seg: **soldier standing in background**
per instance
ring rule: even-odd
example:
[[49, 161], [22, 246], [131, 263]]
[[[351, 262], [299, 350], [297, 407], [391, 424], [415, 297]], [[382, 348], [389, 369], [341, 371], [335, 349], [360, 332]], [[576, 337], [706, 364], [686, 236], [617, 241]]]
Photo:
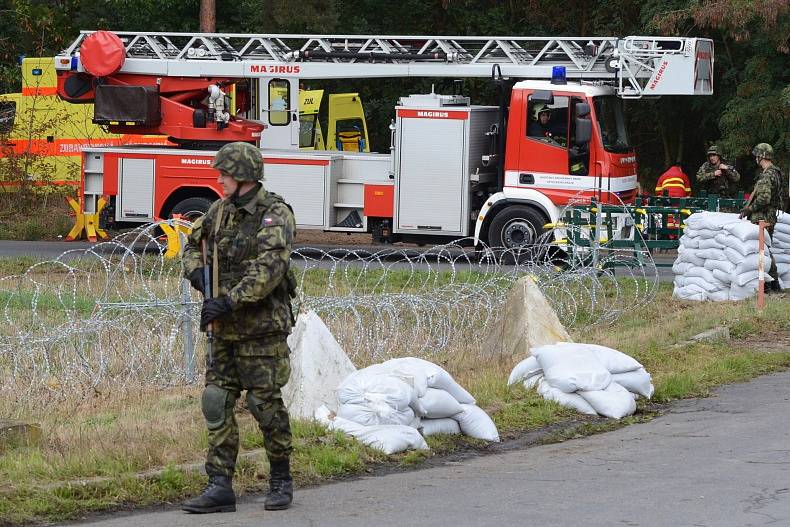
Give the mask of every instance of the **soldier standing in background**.
[[696, 177], [699, 186], [699, 190], [707, 191], [708, 194], [714, 194], [721, 197], [733, 197], [735, 193], [735, 184], [740, 180], [740, 175], [732, 165], [724, 163], [719, 150], [717, 146], [713, 145], [707, 149], [707, 160], [698, 170]]
[[[783, 196], [786, 192], [781, 172], [772, 162], [773, 154], [773, 148], [768, 143], [760, 143], [754, 147], [752, 154], [755, 158], [758, 165], [762, 170], [755, 183], [754, 189], [746, 205], [740, 212], [740, 217], [745, 218], [755, 224], [762, 220], [767, 224], [766, 230], [772, 235], [777, 219], [777, 213], [783, 209]], [[768, 291], [780, 291], [776, 261], [772, 254], [769, 275], [774, 280], [768, 284]]]
[[289, 460], [292, 449], [289, 416], [281, 397], [281, 389], [288, 381], [290, 374], [289, 349], [285, 340], [294, 323], [290, 300], [296, 288], [290, 265], [291, 246], [295, 233], [295, 223], [292, 208], [278, 196], [263, 189], [263, 163], [260, 150], [247, 143], [237, 142], [223, 146], [214, 158], [213, 167], [219, 171], [218, 181], [222, 186], [226, 198], [213, 203], [205, 215], [196, 221], [185, 248], [183, 259], [185, 276], [197, 290], [204, 292], [202, 246], [204, 241], [211, 272], [213, 298], [205, 298], [201, 313], [201, 330], [211, 323], [216, 336], [211, 357], [207, 357], [206, 385], [201, 404], [208, 430], [208, 452], [205, 467], [210, 482], [201, 495], [183, 503], [182, 510], [194, 513], [225, 512], [235, 511], [235, 494], [231, 485], [239, 448], [239, 435], [234, 413], [236, 401], [243, 390], [247, 390], [246, 401], [262, 432], [270, 466], [270, 488], [265, 500], [265, 510], [288, 509], [293, 494]]

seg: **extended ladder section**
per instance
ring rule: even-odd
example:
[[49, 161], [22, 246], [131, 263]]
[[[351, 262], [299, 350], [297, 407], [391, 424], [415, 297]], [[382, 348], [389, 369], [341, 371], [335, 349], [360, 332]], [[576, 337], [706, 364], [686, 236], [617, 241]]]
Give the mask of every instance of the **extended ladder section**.
[[[551, 79], [555, 66], [564, 66], [567, 79], [612, 84], [620, 97], [628, 98], [665, 95], [704, 95], [712, 93], [713, 44], [709, 39], [674, 37], [587, 37], [571, 38], [424, 36], [344, 36], [155, 33], [117, 32], [124, 45], [126, 56], [121, 72], [169, 77], [294, 77], [310, 79], [410, 77], [490, 77], [496, 64], [504, 77], [523, 79]], [[83, 31], [77, 39], [56, 58], [57, 69], [83, 71], [79, 58], [81, 43], [94, 31]]]

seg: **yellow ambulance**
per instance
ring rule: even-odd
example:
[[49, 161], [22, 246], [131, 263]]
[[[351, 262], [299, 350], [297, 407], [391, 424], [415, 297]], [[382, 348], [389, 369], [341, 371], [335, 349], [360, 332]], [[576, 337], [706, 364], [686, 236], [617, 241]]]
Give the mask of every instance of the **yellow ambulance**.
[[[22, 62], [22, 92], [0, 95], [0, 189], [12, 189], [19, 184], [21, 178], [32, 180], [34, 185], [79, 185], [81, 156], [80, 149], [84, 146], [112, 146], [126, 144], [168, 144], [167, 138], [160, 136], [143, 136], [110, 134], [92, 123], [93, 104], [70, 104], [59, 99], [56, 93], [57, 80], [53, 57], [45, 58], [25, 58]], [[16, 174], [8, 174], [9, 170], [17, 170]]]

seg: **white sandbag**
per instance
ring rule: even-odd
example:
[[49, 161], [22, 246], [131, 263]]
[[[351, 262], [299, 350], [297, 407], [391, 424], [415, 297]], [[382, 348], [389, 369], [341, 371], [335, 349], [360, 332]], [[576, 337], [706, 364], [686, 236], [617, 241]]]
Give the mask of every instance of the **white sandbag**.
[[726, 301], [730, 300], [729, 291], [729, 286], [727, 289], [723, 289], [715, 291], [710, 291], [706, 293], [706, 299], [715, 302]]
[[717, 291], [729, 286], [729, 284], [714, 278], [712, 274], [710, 280], [694, 276], [686, 276], [684, 283], [686, 287], [691, 286], [695, 286], [707, 293]]
[[418, 397], [423, 397], [428, 386], [427, 377], [441, 368], [428, 361], [411, 357], [392, 359], [381, 363], [377, 366], [382, 370], [402, 380], [414, 388]]
[[399, 425], [410, 426], [415, 418], [415, 412], [409, 407], [403, 410], [397, 410], [382, 402], [368, 402], [363, 404], [358, 404], [348, 403], [340, 405], [337, 413], [338, 417], [344, 418], [364, 426], [387, 425]]
[[[718, 270], [726, 276], [728, 276], [733, 272], [735, 268], [735, 264], [728, 259], [724, 260], [705, 260], [704, 267], [712, 272]], [[713, 272], [713, 277], [723, 281], [729, 282], [729, 278], [723, 280]]]
[[525, 389], [529, 390], [535, 388], [542, 381], [544, 377], [541, 369], [541, 373], [527, 378], [523, 381], [523, 385]]
[[681, 238], [680, 245], [678, 251], [679, 254], [686, 251], [691, 250], [697, 250], [699, 247], [699, 241], [703, 238], [695, 237], [687, 237], [685, 236]]
[[692, 277], [696, 277], [701, 278], [706, 281], [713, 281], [714, 279], [711, 271], [707, 269], [703, 266], [697, 267], [690, 269], [683, 275], [687, 278]]
[[479, 439], [495, 442], [499, 442], [499, 435], [496, 426], [489, 416], [481, 409], [473, 404], [462, 404], [463, 411], [453, 416], [458, 423], [463, 434]]
[[[735, 275], [734, 275], [732, 283], [740, 287], [744, 287], [753, 282], [756, 283], [759, 278], [759, 270], [754, 270]], [[767, 283], [772, 280], [768, 273], [770, 266], [770, 259], [766, 258], [764, 266], [764, 279]]]
[[[746, 219], [734, 223], [730, 223], [722, 227], [733, 236], [742, 241], [753, 240], [758, 240], [759, 234], [759, 227]], [[770, 237], [766, 235], [765, 240], [766, 245], [770, 245]]]
[[786, 233], [781, 231], [775, 230], [772, 238], [773, 246], [784, 247], [790, 245], [790, 233]]
[[413, 388], [400, 379], [388, 375], [375, 368], [375, 365], [355, 372], [348, 376], [338, 388], [338, 401], [342, 404], [365, 404], [371, 402], [382, 402], [394, 409], [402, 411], [409, 407], [413, 396]]
[[673, 283], [676, 288], [680, 288], [685, 287], [686, 283], [686, 278], [682, 275], [678, 275], [673, 279]]
[[730, 300], [737, 301], [746, 299], [755, 296], [758, 284], [757, 279], [742, 286], [737, 285], [733, 283], [731, 287], [729, 296]]
[[618, 419], [633, 414], [636, 410], [636, 403], [632, 395], [622, 386], [615, 382], [611, 382], [607, 388], [603, 390], [587, 391], [581, 391], [577, 393], [599, 414], [608, 417]]
[[461, 430], [458, 422], [451, 418], [441, 418], [439, 419], [422, 419], [420, 427], [420, 431], [424, 437], [440, 434], [454, 435], [461, 434]]
[[[727, 287], [731, 285], [734, 274], [734, 271], [726, 272], [719, 269], [713, 269], [712, 274], [715, 279], [723, 284]], [[730, 264], [734, 268], [734, 264]]]
[[636, 359], [620, 351], [601, 345], [585, 343], [581, 346], [591, 351], [604, 367], [612, 374], [634, 371], [643, 367]]
[[425, 412], [422, 417], [433, 419], [437, 419], [450, 417], [464, 410], [461, 405], [452, 395], [445, 391], [433, 388], [428, 388], [425, 395], [420, 398], [420, 402]]
[[711, 248], [701, 249], [697, 252], [697, 256], [706, 260], [728, 260], [722, 248], [716, 248]]
[[[720, 250], [724, 248], [724, 245], [719, 242], [713, 237], [709, 237], [700, 239], [698, 248], [702, 251], [716, 250]], [[712, 257], [703, 255], [703, 257], [712, 258]]]
[[432, 388], [443, 389], [449, 393], [459, 402], [465, 404], [474, 404], [475, 400], [473, 396], [455, 381], [449, 373], [439, 366], [426, 360], [412, 357], [392, 359], [380, 365], [386, 369], [394, 369], [405, 372], [418, 371], [425, 373], [426, 377], [427, 387]]
[[685, 224], [694, 229], [706, 229], [715, 231], [721, 228], [725, 225], [738, 222], [738, 215], [730, 213], [712, 212], [704, 211], [690, 215], [684, 222]]
[[673, 272], [677, 275], [682, 275], [689, 269], [693, 266], [693, 264], [676, 259], [674, 263], [672, 268]]
[[696, 301], [703, 301], [707, 299], [706, 291], [700, 289], [695, 286], [688, 286], [690, 287], [676, 288], [673, 291], [673, 297], [683, 300]]
[[446, 391], [460, 403], [463, 404], [475, 404], [475, 398], [452, 378], [449, 373], [445, 371], [441, 371], [431, 378], [429, 378], [429, 387]]
[[554, 401], [563, 406], [574, 409], [581, 413], [591, 415], [597, 415], [597, 412], [580, 396], [576, 393], [567, 393], [554, 387], [543, 381], [538, 384], [537, 389], [538, 393], [546, 400]]
[[365, 426], [343, 418], [335, 416], [327, 406], [323, 405], [317, 409], [314, 415], [315, 419], [325, 425], [328, 429], [341, 431], [354, 437], [362, 443], [368, 446], [383, 451], [388, 455], [410, 449], [428, 450], [428, 446], [424, 439], [415, 428], [401, 425], [389, 425]]
[[[757, 271], [759, 263], [759, 253], [754, 253], [743, 257], [741, 261], [736, 265], [735, 272], [736, 275], [740, 275], [748, 272]], [[764, 260], [764, 264], [766, 272], [770, 267], [770, 258], [771, 260], [770, 250], [766, 249]]]
[[757, 243], [753, 241], [747, 242], [741, 242], [735, 238], [729, 237], [728, 238], [730, 245], [724, 248], [724, 252], [727, 259], [735, 264], [739, 263], [743, 256], [750, 254], [756, 253], [758, 249]]
[[774, 228], [774, 233], [790, 238], [790, 222], [783, 222], [782, 219], [790, 218], [790, 214], [779, 215], [777, 223]]
[[508, 381], [508, 386], [524, 380], [531, 376], [536, 375], [542, 371], [535, 357], [529, 356], [516, 365], [511, 372]]
[[704, 267], [704, 259], [696, 255], [695, 251], [685, 251], [678, 255], [677, 261], [681, 262], [685, 262], [690, 264], [694, 267]]
[[643, 367], [637, 370], [623, 373], [613, 374], [613, 381], [620, 385], [632, 393], [640, 395], [648, 399], [652, 398], [654, 391], [654, 387], [652, 383], [652, 377]]
[[777, 273], [778, 275], [782, 275], [787, 274], [790, 270], [790, 263], [781, 262], [777, 262]]
[[321, 405], [327, 405], [333, 409], [337, 408], [336, 388], [345, 379], [356, 370], [354, 366], [318, 315], [312, 311], [299, 314], [292, 332], [286, 339], [291, 352], [290, 358], [291, 372], [288, 383], [282, 388], [282, 395], [291, 416], [295, 418], [310, 419]]
[[334, 428], [348, 433], [367, 446], [381, 451], [387, 454], [392, 454], [412, 449], [419, 450], [428, 450], [429, 448], [422, 435], [415, 428], [401, 425], [387, 425], [365, 426], [337, 417], [334, 422]]
[[568, 394], [581, 389], [591, 390], [604, 389], [611, 381], [611, 374], [591, 352], [582, 346], [571, 343], [542, 346], [531, 350], [532, 355], [535, 356], [544, 373], [545, 381]]

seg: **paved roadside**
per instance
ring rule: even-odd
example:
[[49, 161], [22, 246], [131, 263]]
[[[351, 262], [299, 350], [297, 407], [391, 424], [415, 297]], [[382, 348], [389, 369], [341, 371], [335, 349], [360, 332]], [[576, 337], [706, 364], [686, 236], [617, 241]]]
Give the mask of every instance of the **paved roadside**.
[[528, 525], [553, 526], [731, 526], [790, 525], [790, 371], [719, 389], [714, 397], [677, 402], [667, 414], [652, 421], [603, 434], [557, 444], [486, 456], [429, 469], [353, 480], [298, 491], [293, 509], [282, 512], [264, 512], [261, 496], [242, 499], [236, 514], [189, 515], [173, 509], [103, 519], [86, 524], [99, 527], [180, 527], [264, 525], [268, 527], [327, 526], [449, 526]]

